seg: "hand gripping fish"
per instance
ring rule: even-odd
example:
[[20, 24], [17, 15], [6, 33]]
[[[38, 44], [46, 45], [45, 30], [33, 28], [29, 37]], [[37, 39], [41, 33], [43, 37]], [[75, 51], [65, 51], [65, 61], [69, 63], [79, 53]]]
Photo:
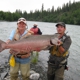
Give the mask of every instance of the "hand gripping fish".
[[48, 49], [48, 47], [55, 45], [58, 45], [58, 40], [59, 34], [55, 34], [53, 35], [32, 35], [25, 38], [21, 40], [15, 41], [9, 42], [11, 43], [6, 44], [4, 41], [0, 40], [0, 52], [6, 49], [11, 49], [17, 51], [18, 53], [22, 51], [23, 52], [29, 53], [33, 51], [39, 51], [43, 50]]

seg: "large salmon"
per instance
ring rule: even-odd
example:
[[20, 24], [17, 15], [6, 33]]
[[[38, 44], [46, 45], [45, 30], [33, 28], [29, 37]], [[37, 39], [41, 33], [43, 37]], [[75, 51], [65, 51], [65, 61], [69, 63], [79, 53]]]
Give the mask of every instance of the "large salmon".
[[22, 51], [23, 52], [27, 52], [28, 53], [32, 51], [37, 51], [44, 50], [51, 46], [52, 46], [52, 44], [58, 45], [57, 44], [59, 43], [57, 43], [59, 35], [60, 34], [55, 34], [53, 35], [32, 35], [25, 38], [21, 40], [15, 41], [13, 41], [8, 44], [7, 45], [4, 41], [0, 40], [0, 52], [6, 49], [11, 49], [17, 51], [18, 53]]

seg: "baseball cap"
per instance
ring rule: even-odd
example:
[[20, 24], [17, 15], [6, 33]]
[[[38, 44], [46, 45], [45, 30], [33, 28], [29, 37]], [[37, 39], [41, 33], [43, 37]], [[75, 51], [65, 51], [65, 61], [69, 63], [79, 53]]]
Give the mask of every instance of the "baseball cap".
[[27, 23], [27, 22], [25, 18], [22, 17], [18, 19], [17, 23], [24, 22], [26, 25]]
[[66, 27], [64, 22], [58, 22], [56, 25], [57, 28], [59, 24], [60, 25], [64, 27], [65, 28]]

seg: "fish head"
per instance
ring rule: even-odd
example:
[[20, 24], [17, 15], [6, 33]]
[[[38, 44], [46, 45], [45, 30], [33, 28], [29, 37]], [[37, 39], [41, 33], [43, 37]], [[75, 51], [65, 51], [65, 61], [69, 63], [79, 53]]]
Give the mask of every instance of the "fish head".
[[57, 33], [55, 34], [51, 37], [50, 43], [51, 41], [51, 44], [56, 45], [58, 45], [59, 38], [60, 34]]
[[59, 39], [57, 38], [53, 38], [55, 39], [51, 39], [51, 44], [55, 45], [59, 45], [58, 44]]

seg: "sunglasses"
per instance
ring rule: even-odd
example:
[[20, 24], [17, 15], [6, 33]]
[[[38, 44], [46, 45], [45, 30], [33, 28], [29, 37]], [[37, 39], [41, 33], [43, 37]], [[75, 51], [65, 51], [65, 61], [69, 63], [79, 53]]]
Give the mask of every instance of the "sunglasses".
[[21, 19], [18, 19], [18, 21], [25, 21], [27, 20], [23, 18], [19, 18]]

